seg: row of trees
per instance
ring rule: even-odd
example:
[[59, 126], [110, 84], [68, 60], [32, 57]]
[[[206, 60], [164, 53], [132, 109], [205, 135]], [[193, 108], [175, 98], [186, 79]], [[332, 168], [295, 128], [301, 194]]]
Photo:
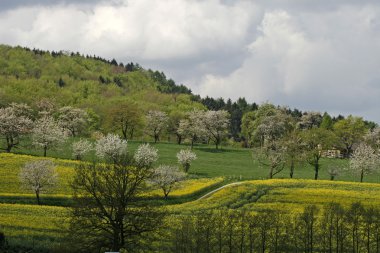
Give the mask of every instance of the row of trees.
[[[338, 120], [334, 123], [331, 117], [326, 113], [323, 117], [318, 113], [312, 112], [304, 114], [300, 119], [293, 117], [286, 108], [279, 108], [269, 104], [263, 104], [257, 111], [248, 113], [244, 116], [243, 123], [243, 128], [244, 132], [248, 137], [247, 141], [249, 146], [253, 148], [253, 152], [262, 165], [269, 168], [268, 178], [271, 178], [286, 167], [290, 167], [290, 177], [293, 177], [295, 168], [305, 163], [311, 164], [315, 172], [314, 178], [318, 179], [320, 168], [320, 161], [323, 156], [328, 156], [329, 151], [335, 157], [342, 157], [351, 158], [350, 169], [357, 172], [361, 175], [361, 181], [366, 173], [369, 173], [378, 167], [377, 164], [380, 139], [380, 132], [379, 128], [375, 128], [371, 129], [361, 118], [350, 116]], [[337, 168], [331, 168], [331, 175], [333, 179], [337, 173]]]
[[[40, 198], [40, 194], [48, 191], [54, 188], [58, 181], [58, 175], [55, 169], [55, 164], [50, 160], [38, 160], [26, 163], [23, 168], [21, 168], [19, 176], [22, 187], [27, 190], [31, 190], [36, 196], [37, 204], [41, 204]], [[160, 165], [152, 170], [146, 183], [162, 190], [165, 198], [167, 198], [169, 194], [179, 183], [185, 179], [192, 163], [197, 158], [196, 154], [189, 150], [180, 150], [177, 154], [178, 162], [184, 170], [180, 170], [177, 166], [171, 165]], [[108, 163], [115, 164], [120, 163], [120, 159], [126, 159], [125, 157], [129, 155], [127, 142], [116, 135], [109, 134], [96, 141], [95, 146], [87, 140], [82, 140], [73, 143], [73, 156], [80, 160], [85, 154], [94, 149], [98, 160], [102, 160]], [[158, 151], [148, 144], [142, 144], [137, 149], [132, 159], [129, 163], [134, 164], [139, 167], [143, 168], [147, 167], [151, 168], [158, 158]]]
[[196, 110], [185, 113], [176, 112], [169, 115], [165, 112], [154, 110], [148, 111], [144, 119], [141, 112], [136, 105], [126, 103], [121, 106], [117, 106], [110, 111], [108, 122], [113, 125], [113, 130], [121, 133], [125, 139], [129, 138], [132, 139], [136, 130], [143, 127], [145, 121], [145, 134], [152, 137], [155, 142], [159, 141], [164, 133], [168, 133], [176, 136], [178, 144], [182, 144], [183, 140], [188, 139], [191, 143], [191, 148], [196, 141], [202, 141], [207, 142], [212, 141], [215, 145], [217, 149], [223, 140], [228, 134], [229, 120], [229, 114], [225, 111], [206, 111]]
[[380, 209], [370, 206], [366, 207], [359, 203], [354, 203], [348, 207], [344, 207], [337, 203], [331, 203], [326, 205], [321, 209], [313, 205], [304, 207], [303, 212], [292, 215], [276, 211], [269, 211], [254, 213], [243, 210], [213, 210], [201, 211], [193, 215], [183, 215], [170, 220], [170, 225], [164, 233], [169, 235], [161, 239], [159, 251], [180, 253], [195, 252], [219, 253], [228, 252], [251, 252], [305, 252], [309, 253], [316, 252], [380, 252]]
[[13, 103], [9, 106], [4, 108], [0, 108], [0, 135], [5, 139], [5, 148], [2, 149], [9, 153], [13, 148], [17, 148], [20, 144], [22, 137], [29, 135], [34, 146], [42, 148], [45, 156], [48, 149], [50, 149], [64, 142], [68, 136], [74, 136], [82, 135], [91, 129], [92, 120], [86, 111], [68, 106], [66, 106], [54, 111], [50, 104], [41, 103], [40, 111], [36, 112], [31, 109], [27, 104], [17, 104]]

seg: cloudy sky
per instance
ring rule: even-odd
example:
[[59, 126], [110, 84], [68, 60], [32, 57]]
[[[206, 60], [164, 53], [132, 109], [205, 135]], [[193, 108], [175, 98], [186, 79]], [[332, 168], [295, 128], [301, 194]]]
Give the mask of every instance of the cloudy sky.
[[86, 54], [94, 54], [124, 62], [137, 62], [147, 68], [162, 70], [171, 78], [190, 87], [197, 94], [236, 99], [243, 96], [250, 102], [270, 102], [306, 110], [327, 111], [335, 115], [339, 113], [360, 115], [380, 123], [380, 1], [376, 0], [190, 0], [111, 0], [107, 1], [85, 0], [0, 0], [0, 43], [33, 47], [50, 50], [69, 50]]

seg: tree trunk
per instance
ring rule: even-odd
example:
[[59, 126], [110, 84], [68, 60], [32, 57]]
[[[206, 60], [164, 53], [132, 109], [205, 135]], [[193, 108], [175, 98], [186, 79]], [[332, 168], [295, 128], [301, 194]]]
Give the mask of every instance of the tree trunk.
[[274, 168], [272, 166], [270, 167], [269, 176], [268, 174], [269, 179], [272, 179], [273, 177], [273, 172]]
[[363, 182], [364, 174], [364, 170], [362, 169], [361, 171], [360, 182]]
[[180, 134], [176, 134], [177, 138], [177, 144], [180, 145], [181, 145], [182, 141], [182, 136]]
[[39, 190], [36, 190], [35, 193], [36, 193], [37, 203], [38, 205], [42, 204], [40, 202]]
[[159, 137], [156, 133], [154, 136], [155, 143], [157, 143], [159, 141]]
[[290, 167], [290, 178], [293, 178], [294, 172], [294, 166], [295, 168], [294, 163], [294, 162], [292, 159]]
[[47, 153], [47, 148], [48, 147], [44, 146], [44, 157], [46, 157]]
[[317, 180], [318, 178], [319, 168], [319, 164], [317, 161], [315, 164], [315, 178], [313, 179]]

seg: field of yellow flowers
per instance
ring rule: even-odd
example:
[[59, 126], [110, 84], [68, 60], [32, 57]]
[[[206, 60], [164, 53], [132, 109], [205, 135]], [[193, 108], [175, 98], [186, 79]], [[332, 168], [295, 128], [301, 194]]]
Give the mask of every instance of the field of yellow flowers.
[[255, 211], [276, 210], [282, 212], [297, 212], [302, 210], [307, 205], [314, 204], [318, 206], [331, 202], [339, 202], [344, 206], [348, 206], [354, 202], [361, 202], [365, 205], [371, 205], [380, 207], [380, 184], [347, 182], [339, 182], [320, 180], [321, 181], [296, 179], [273, 179], [271, 180], [256, 180], [243, 182], [242, 184], [226, 187], [203, 199], [172, 206], [173, 212], [192, 212], [196, 210], [219, 208], [237, 209], [244, 208], [248, 210]]
[[[169, 204], [168, 209], [174, 214], [185, 214], [200, 210], [219, 208], [230, 209], [246, 209], [253, 212], [272, 210], [289, 213], [302, 211], [305, 205], [313, 204], [320, 206], [329, 202], [338, 202], [345, 206], [349, 205], [353, 202], [359, 201], [366, 205], [374, 205], [380, 207], [380, 184], [347, 182], [338, 182], [322, 180], [286, 179], [258, 180], [246, 181], [222, 189], [202, 199], [194, 200], [202, 194], [225, 183], [225, 179], [221, 177], [215, 178], [195, 178], [189, 179], [179, 185], [170, 195], [175, 198], [184, 198], [183, 204]], [[33, 245], [33, 249], [50, 249], [58, 246], [63, 236], [62, 230], [67, 224], [66, 220], [68, 209], [62, 206], [69, 205], [68, 199], [72, 198], [69, 185], [73, 174], [76, 161], [48, 158], [54, 160], [59, 176], [59, 183], [55, 190], [41, 196], [47, 200], [42, 207], [35, 205], [34, 195], [30, 190], [21, 187], [18, 177], [20, 169], [26, 162], [42, 158], [25, 155], [5, 154], [0, 155], [0, 231], [5, 233], [10, 243], [14, 245]], [[141, 195], [142, 197], [157, 198], [162, 198], [162, 192], [158, 189], [153, 189]]]

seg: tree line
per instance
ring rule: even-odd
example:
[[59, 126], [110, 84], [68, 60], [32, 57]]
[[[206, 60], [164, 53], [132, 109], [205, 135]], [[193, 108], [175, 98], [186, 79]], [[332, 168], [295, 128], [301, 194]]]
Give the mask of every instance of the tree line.
[[307, 253], [318, 252], [380, 252], [380, 211], [377, 207], [365, 206], [357, 202], [345, 207], [337, 203], [330, 203], [320, 208], [314, 205], [306, 206], [302, 212], [293, 214], [271, 210], [255, 213], [248, 210], [204, 210], [191, 215], [181, 215], [170, 219], [169, 224], [160, 239], [159, 252], [193, 253], [222, 253], [285, 252], [303, 252]]

